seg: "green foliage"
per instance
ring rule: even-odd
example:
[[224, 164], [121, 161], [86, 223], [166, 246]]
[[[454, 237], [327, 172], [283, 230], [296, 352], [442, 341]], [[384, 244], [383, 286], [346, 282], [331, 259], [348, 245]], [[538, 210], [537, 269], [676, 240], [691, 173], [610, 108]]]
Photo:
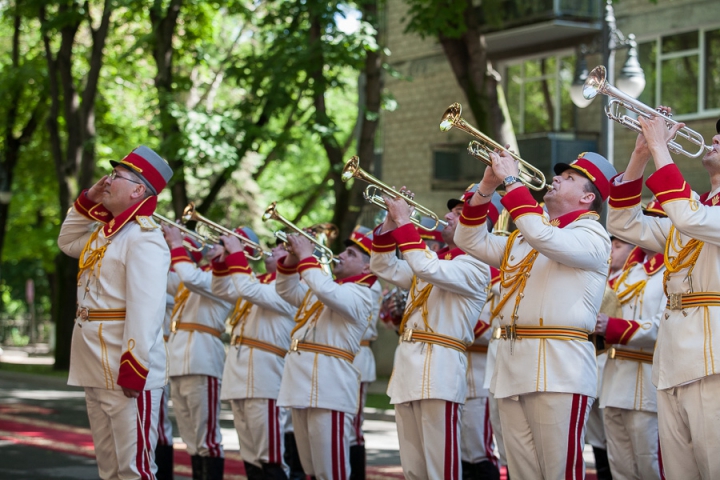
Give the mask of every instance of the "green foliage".
[[[116, 3], [105, 48], [95, 107], [95, 175], [97, 179], [111, 168], [107, 161], [120, 159], [140, 143], [159, 150], [167, 141], [175, 144], [184, 169], [175, 178], [184, 178], [189, 198], [199, 203], [219, 176], [229, 171], [229, 179], [206, 215], [226, 226], [251, 225], [265, 238], [279, 226], [260, 222], [265, 206], [278, 199], [281, 213], [292, 220], [313, 198], [312, 206], [299, 223], [303, 226], [331, 219], [335, 200], [332, 182], [325, 181], [330, 166], [321, 140], [330, 139], [343, 147], [355, 145], [352, 137], [358, 114], [357, 78], [367, 51], [379, 51], [374, 27], [363, 21], [356, 32], [340, 31], [336, 21], [354, 7], [346, 2], [269, 0], [256, 2], [190, 0], [182, 3], [173, 43], [173, 87], [162, 103], [154, 80], [158, 70], [152, 55], [155, 46], [149, 8], [168, 9], [169, 1], [142, 2], [125, 0]], [[16, 314], [25, 313], [24, 290], [26, 278], [35, 279], [37, 316], [46, 316], [50, 310], [50, 282], [53, 274], [60, 220], [58, 179], [46, 130], [41, 126], [22, 152], [12, 187], [13, 194], [2, 264], [0, 311]], [[9, 69], [12, 28], [12, 3], [0, 7], [0, 128], [15, 85], [23, 85], [18, 122], [26, 121], [37, 100], [47, 98], [47, 66], [41, 33], [49, 34], [51, 51], [58, 52], [61, 28], [78, 22], [78, 33], [72, 49], [75, 89], [84, 89], [92, 42], [87, 13], [91, 13], [96, 28], [104, 2], [30, 0], [22, 4], [21, 69]], [[321, 26], [320, 43], [309, 49], [309, 33], [314, 18]], [[323, 119], [316, 116], [315, 97], [323, 90], [328, 115]], [[169, 216], [171, 193], [167, 188], [160, 196], [159, 213]], [[166, 138], [169, 122], [177, 125], [179, 131], [170, 139]], [[395, 100], [387, 95], [382, 102], [389, 109], [396, 108]], [[37, 16], [43, 7], [47, 21], [42, 28]], [[61, 130], [65, 125], [64, 112], [60, 112]], [[321, 79], [311, 76], [319, 68]]]

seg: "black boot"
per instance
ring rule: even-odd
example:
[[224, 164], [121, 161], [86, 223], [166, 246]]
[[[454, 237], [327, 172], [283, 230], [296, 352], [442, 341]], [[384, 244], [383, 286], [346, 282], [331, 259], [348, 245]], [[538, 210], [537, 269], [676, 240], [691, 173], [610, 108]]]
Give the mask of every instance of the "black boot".
[[366, 480], [366, 453], [364, 445], [356, 445], [350, 447], [349, 457], [350, 455], [350, 480]]
[[155, 451], [155, 462], [157, 466], [156, 480], [173, 480], [173, 469], [174, 465], [173, 456], [173, 445], [163, 445], [157, 444]]
[[224, 468], [224, 457], [203, 457], [205, 464], [205, 468], [203, 480], [223, 480]]
[[500, 480], [500, 473], [497, 467], [490, 461], [487, 460], [479, 463], [461, 462], [462, 466], [462, 480]]
[[295, 438], [294, 433], [290, 432], [284, 435], [285, 450], [283, 456], [285, 463], [290, 467], [290, 473], [289, 480], [305, 480], [306, 476], [300, 460]]
[[191, 456], [192, 480], [204, 480], [204, 463], [201, 456], [197, 455], [193, 455], [195, 456]]
[[250, 463], [246, 461], [244, 463], [246, 474], [248, 480], [264, 480], [264, 474], [262, 468]]
[[490, 461], [488, 460], [476, 464], [477, 471], [479, 476], [476, 478], [484, 480], [500, 480], [500, 472], [497, 466]]
[[612, 480], [612, 476], [606, 449], [604, 449], [593, 447], [593, 454], [594, 452], [596, 471], [598, 480]]
[[285, 472], [281, 463], [263, 463], [262, 468], [263, 476], [264, 480], [289, 480]]

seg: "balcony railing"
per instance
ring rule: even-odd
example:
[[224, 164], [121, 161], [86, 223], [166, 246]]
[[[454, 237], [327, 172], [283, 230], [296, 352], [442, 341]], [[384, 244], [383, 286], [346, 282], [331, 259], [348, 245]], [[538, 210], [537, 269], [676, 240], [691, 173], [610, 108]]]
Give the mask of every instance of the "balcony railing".
[[482, 6], [477, 9], [483, 33], [489, 33], [521, 27], [554, 20], [565, 20], [594, 22], [601, 19], [604, 4], [603, 0], [503, 0], [499, 12], [486, 12]]

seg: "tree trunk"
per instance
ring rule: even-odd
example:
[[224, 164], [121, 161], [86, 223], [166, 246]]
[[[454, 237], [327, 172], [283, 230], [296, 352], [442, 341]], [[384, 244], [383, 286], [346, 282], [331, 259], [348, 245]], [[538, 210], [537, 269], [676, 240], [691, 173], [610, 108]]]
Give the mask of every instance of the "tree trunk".
[[484, 38], [481, 34], [472, 1], [468, 0], [464, 16], [467, 29], [459, 38], [451, 38], [439, 33], [438, 37], [458, 83], [464, 92], [467, 99], [469, 109], [474, 118], [472, 123], [481, 131], [486, 133], [497, 142], [504, 145], [508, 144], [517, 152], [517, 143], [507, 111], [504, 95], [498, 92], [500, 80], [499, 74], [493, 70], [487, 58]]
[[[365, 78], [364, 95], [359, 96], [365, 101], [359, 105], [359, 115], [361, 119], [360, 132], [357, 149], [361, 168], [372, 174], [375, 157], [375, 137], [381, 105], [381, 93], [383, 88], [381, 58], [379, 51], [366, 50], [365, 68], [363, 73]], [[362, 209], [366, 204], [363, 193], [367, 185], [363, 182], [355, 180], [348, 197], [349, 204], [341, 223], [338, 223], [342, 237], [346, 238], [356, 225]], [[362, 4], [363, 19], [377, 28], [377, 0], [369, 0]]]
[[[106, 0], [98, 29], [93, 29], [90, 14], [70, 11], [82, 7], [78, 4], [64, 4], [59, 7], [58, 16], [73, 19], [59, 27], [60, 37], [60, 47], [54, 55], [51, 46], [52, 42], [47, 33], [42, 34], [48, 68], [48, 80], [51, 103], [47, 124], [52, 154], [54, 159], [59, 186], [59, 206], [63, 221], [74, 199], [81, 190], [91, 186], [95, 168], [95, 126], [94, 109], [100, 72], [103, 65], [103, 51], [110, 25], [112, 5], [110, 0]], [[57, 270], [54, 276], [53, 301], [52, 313], [56, 328], [56, 338], [55, 369], [62, 370], [69, 368], [69, 352], [73, 325], [77, 304], [77, 261], [61, 253], [54, 259]], [[73, 48], [77, 33], [84, 19], [88, 20], [92, 38], [92, 45], [88, 73], [82, 81], [75, 78], [73, 70]], [[45, 8], [40, 8], [40, 23], [45, 27], [47, 22]], [[61, 111], [64, 122], [65, 148], [63, 144], [60, 123]], [[80, 94], [75, 87], [76, 83], [85, 85]]]
[[188, 199], [184, 171], [184, 163], [178, 154], [183, 144], [183, 135], [177, 120], [172, 114], [172, 107], [175, 100], [175, 93], [173, 87], [173, 58], [174, 54], [173, 39], [183, 0], [172, 0], [164, 13], [162, 1], [156, 0], [150, 9], [150, 17], [153, 28], [153, 57], [156, 63], [157, 71], [154, 82], [158, 95], [158, 101], [161, 141], [159, 152], [168, 162], [174, 172], [169, 186], [172, 196], [172, 203], [176, 218], [180, 218], [183, 210], [188, 203]]

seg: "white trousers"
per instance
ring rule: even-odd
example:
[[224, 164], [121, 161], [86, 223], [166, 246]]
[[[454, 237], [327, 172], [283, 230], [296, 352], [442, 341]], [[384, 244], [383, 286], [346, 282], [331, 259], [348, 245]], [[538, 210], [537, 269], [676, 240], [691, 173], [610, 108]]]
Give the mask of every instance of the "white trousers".
[[565, 480], [583, 479], [585, 474], [585, 465], [583, 457], [585, 426], [590, 409], [594, 399], [580, 394], [541, 392], [537, 392], [506, 398], [498, 399], [499, 409], [508, 459], [508, 467], [513, 478], [522, 479]]
[[307, 475], [313, 476], [318, 480], [348, 480], [350, 472], [349, 455], [349, 444], [352, 426], [353, 416], [343, 412], [318, 408], [292, 409], [292, 420], [298, 452], [304, 471]]
[[499, 463], [500, 465], [507, 466], [507, 457], [503, 438], [502, 427], [500, 419], [498, 404], [497, 400], [491, 392], [488, 398], [490, 407], [490, 419], [496, 446], [498, 451]]
[[220, 380], [215, 377], [203, 375], [188, 375], [182, 376], [170, 377], [173, 406], [180, 435], [186, 444], [188, 454], [192, 456], [223, 457], [222, 437], [219, 424], [220, 402]]
[[607, 441], [604, 421], [603, 416], [603, 409], [599, 409], [599, 402], [594, 402], [589, 414], [586, 426], [586, 437], [585, 439], [586, 443], [596, 448], [607, 449]]
[[87, 408], [100, 478], [104, 480], [113, 479], [132, 480], [130, 479], [154, 480], [157, 469], [154, 460], [154, 452], [157, 440], [158, 413], [162, 389], [142, 391], [137, 399], [125, 397], [122, 390], [111, 390], [87, 387], [85, 391]]
[[238, 435], [240, 448], [240, 453], [243, 460], [259, 467], [264, 463], [283, 464], [284, 440], [284, 434], [282, 428], [287, 411], [278, 407], [275, 399], [253, 399], [235, 399], [230, 401], [232, 409], [234, 425]]
[[604, 421], [607, 440], [607, 451], [613, 479], [618, 480], [660, 480], [659, 457], [658, 421], [656, 413], [609, 407], [604, 407]]
[[461, 436], [461, 459], [462, 461], [474, 464], [490, 460], [497, 466], [497, 459], [494, 455], [493, 432], [490, 419], [490, 405], [487, 397], [478, 397], [466, 400], [462, 411]]
[[398, 404], [395, 405], [396, 419], [399, 441], [401, 464], [406, 479], [459, 480], [461, 476], [461, 465], [459, 451], [462, 404], [435, 399], [427, 399]]
[[362, 428], [364, 420], [364, 414], [363, 412], [367, 397], [369, 382], [361, 382], [360, 387], [359, 406], [358, 411], [354, 416], [349, 446], [364, 445], [364, 437]]
[[168, 406], [170, 395], [170, 387], [167, 383], [162, 390], [162, 396], [159, 409], [158, 434], [158, 445], [173, 445], [173, 434], [172, 423], [169, 417], [169, 411]]
[[685, 385], [664, 390], [658, 390], [658, 413], [659, 431], [662, 454], [662, 462], [667, 480], [720, 479], [720, 375], [715, 374]]

